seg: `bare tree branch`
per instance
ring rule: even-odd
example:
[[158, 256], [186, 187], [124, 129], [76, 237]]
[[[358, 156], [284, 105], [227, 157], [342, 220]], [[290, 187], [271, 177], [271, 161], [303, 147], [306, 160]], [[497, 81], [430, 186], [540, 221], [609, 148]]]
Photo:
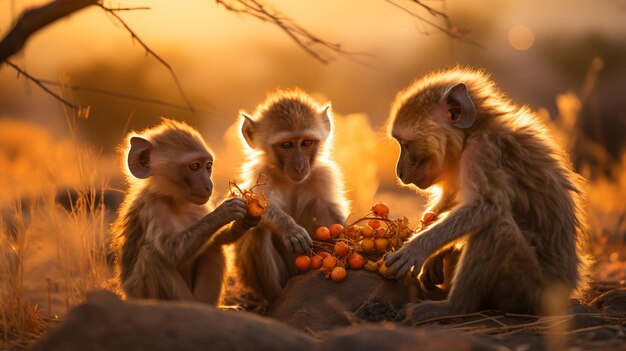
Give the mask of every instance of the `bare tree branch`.
[[422, 22], [445, 34], [452, 39], [484, 49], [484, 47], [478, 43], [464, 36], [467, 32], [453, 25], [449, 16], [442, 11], [437, 10], [430, 6], [425, 4], [423, 0], [406, 0], [415, 4], [428, 12], [431, 16], [435, 18], [439, 17], [444, 20], [445, 26], [440, 25], [435, 22], [424, 17], [404, 6], [392, 0], [383, 0], [386, 2], [396, 7]]
[[[75, 12], [92, 5], [97, 5], [117, 20], [146, 51], [168, 69], [175, 82], [177, 88], [186, 103], [185, 107], [174, 104], [161, 102], [157, 100], [137, 97], [122, 93], [106, 92], [106, 94], [147, 102], [158, 103], [195, 112], [194, 107], [183, 90], [178, 78], [170, 64], [153, 51], [130, 27], [117, 13], [123, 11], [146, 10], [150, 7], [106, 7], [98, 0], [56, 0], [42, 6], [25, 10], [8, 34], [0, 42], [0, 63], [5, 62], [19, 73], [70, 108], [80, 107], [68, 101], [48, 88], [45, 84], [63, 86], [62, 84], [55, 82], [38, 79], [29, 74], [23, 69], [7, 59], [22, 50], [28, 39], [37, 32], [57, 20], [68, 16]], [[105, 94], [104, 90], [97, 92]]]
[[131, 36], [133, 40], [136, 40], [143, 48], [147, 53], [153, 57], [168, 69], [174, 81], [179, 92], [183, 98], [187, 106], [190, 111], [195, 112], [195, 108], [191, 103], [183, 89], [176, 74], [170, 64], [163, 59], [144, 42], [120, 16], [116, 13], [117, 9], [108, 8], [101, 4], [98, 5], [109, 14], [115, 18], [126, 30]]
[[192, 110], [186, 105], [182, 105], [148, 97], [114, 91], [91, 86], [76, 85], [63, 83], [51, 80], [43, 79], [38, 79], [38, 81], [45, 85], [57, 86], [69, 89], [75, 91], [79, 91], [92, 93], [110, 96], [118, 98], [137, 101], [147, 103], [165, 106], [177, 109], [194, 112], [213, 113], [214, 111], [207, 109], [198, 109]]
[[0, 63], [5, 61], [12, 56], [21, 50], [30, 36], [50, 24], [73, 13], [91, 5], [97, 4], [99, 0], [57, 0], [38, 7], [34, 7], [24, 11], [18, 20], [5, 37], [0, 42]]
[[216, 0], [216, 2], [228, 10], [235, 13], [253, 17], [261, 21], [273, 24], [279, 28], [293, 41], [306, 52], [319, 61], [325, 64], [329, 63], [329, 58], [323, 56], [317, 51], [317, 47], [322, 47], [354, 61], [366, 65], [370, 65], [359, 57], [373, 56], [365, 53], [352, 52], [345, 50], [341, 44], [329, 42], [315, 35], [306, 29], [300, 26], [289, 18], [285, 17], [278, 12], [269, 8], [257, 0]]
[[119, 12], [126, 11], [145, 10], [149, 10], [152, 8], [148, 7], [108, 7], [108, 10], [113, 11]]
[[32, 76], [18, 66], [12, 63], [11, 61], [5, 60], [5, 63], [13, 68], [18, 72], [18, 76], [22, 75], [37, 85], [46, 92], [58, 100], [65, 105], [73, 109], [79, 108], [79, 106], [74, 104], [63, 98], [58, 94], [54, 92], [44, 85], [44, 83], [39, 79]]

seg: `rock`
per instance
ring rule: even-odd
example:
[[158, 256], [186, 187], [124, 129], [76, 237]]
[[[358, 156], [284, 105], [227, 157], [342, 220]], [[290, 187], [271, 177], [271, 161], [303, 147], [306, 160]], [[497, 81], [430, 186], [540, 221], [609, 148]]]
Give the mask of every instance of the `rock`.
[[61, 323], [46, 333], [36, 344], [33, 349], [50, 351], [61, 350], [150, 350], [154, 351], [165, 350], [256, 350], [262, 349], [281, 350], [311, 350], [314, 345], [314, 340], [305, 334], [278, 322], [245, 312], [229, 311], [221, 311], [211, 306], [193, 303], [141, 301], [122, 302], [116, 295], [107, 291], [97, 291], [89, 295], [86, 303], [71, 310]]
[[86, 303], [71, 310], [61, 323], [49, 330], [33, 347], [33, 351], [92, 350], [97, 351], [120, 350], [179, 350], [184, 351], [207, 350], [281, 350], [318, 351], [375, 350], [495, 350], [486, 341], [467, 335], [463, 335], [433, 326], [418, 328], [406, 327], [391, 323], [381, 324], [361, 324], [321, 333], [322, 340], [315, 340], [303, 332], [271, 319], [239, 311], [221, 311], [211, 306], [194, 303], [154, 301], [123, 301], [111, 292], [97, 291], [89, 295]]
[[376, 325], [355, 326], [343, 329], [328, 335], [326, 339], [319, 343], [316, 350], [325, 351], [336, 351], [357, 350], [361, 351], [400, 350], [418, 350], [422, 351], [437, 350], [474, 350], [478, 351], [487, 350], [497, 350], [498, 348], [474, 337], [457, 334], [433, 327], [414, 328], [402, 327], [389, 323], [383, 326]]
[[594, 299], [590, 304], [591, 306], [599, 309], [608, 314], [622, 314], [622, 315], [626, 313], [626, 288], [619, 288], [608, 291]]
[[376, 304], [383, 303], [391, 307], [399, 308], [410, 301], [411, 293], [407, 285], [395, 280], [386, 279], [378, 274], [359, 270], [350, 271], [346, 280], [337, 283], [327, 279], [317, 271], [313, 271], [306, 274], [297, 276], [291, 279], [274, 303], [270, 306], [266, 315], [299, 329], [317, 332], [334, 329], [351, 324], [355, 312], [369, 303]]

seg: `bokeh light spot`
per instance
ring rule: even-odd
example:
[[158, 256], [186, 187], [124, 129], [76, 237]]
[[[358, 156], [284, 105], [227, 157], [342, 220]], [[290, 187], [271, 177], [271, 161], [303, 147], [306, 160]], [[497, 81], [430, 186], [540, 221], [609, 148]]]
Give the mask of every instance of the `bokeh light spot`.
[[523, 51], [527, 50], [533, 46], [534, 40], [534, 35], [533, 31], [529, 28], [525, 26], [521, 25], [516, 25], [511, 28], [508, 33], [508, 40], [511, 46], [517, 50]]

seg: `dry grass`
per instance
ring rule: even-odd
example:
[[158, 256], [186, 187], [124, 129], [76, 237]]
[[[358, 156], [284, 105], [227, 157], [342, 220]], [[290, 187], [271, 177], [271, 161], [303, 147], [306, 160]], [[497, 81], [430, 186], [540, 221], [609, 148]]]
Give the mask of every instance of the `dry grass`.
[[[84, 301], [86, 292], [91, 289], [101, 287], [113, 288], [107, 263], [106, 241], [109, 216], [101, 198], [108, 185], [98, 166], [99, 159], [86, 145], [82, 145], [75, 140], [56, 142], [43, 130], [11, 121], [12, 129], [0, 129], [11, 135], [11, 139], [3, 139], [0, 163], [8, 172], [0, 192], [5, 195], [0, 204], [0, 274], [3, 278], [0, 288], [0, 346], [4, 349], [20, 349], [25, 347], [73, 306]], [[63, 191], [71, 191], [74, 195], [68, 209], [57, 203], [57, 194]], [[32, 140], [32, 144], [24, 141]]]

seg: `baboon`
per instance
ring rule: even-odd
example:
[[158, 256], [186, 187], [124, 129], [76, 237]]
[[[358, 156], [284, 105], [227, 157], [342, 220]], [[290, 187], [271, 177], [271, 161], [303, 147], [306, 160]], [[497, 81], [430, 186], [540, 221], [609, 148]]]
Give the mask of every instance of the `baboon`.
[[[200, 134], [187, 124], [164, 118], [159, 125], [137, 133], [133, 132], [128, 135], [122, 148], [126, 162], [124, 166], [129, 189], [112, 228], [116, 273], [125, 294], [129, 297], [197, 301], [217, 305], [221, 296], [225, 259], [221, 246], [233, 242], [245, 232], [259, 223], [260, 218], [248, 216], [245, 201], [239, 198], [226, 199], [212, 212], [206, 204], [212, 194], [213, 184], [211, 180], [213, 157]], [[232, 225], [220, 230], [232, 221]]]
[[252, 235], [246, 235], [236, 243], [238, 267], [242, 281], [260, 298], [270, 301], [278, 294], [288, 279], [298, 273], [294, 261], [296, 253], [306, 253], [311, 245], [311, 236], [318, 226], [327, 226], [333, 223], [344, 223], [347, 213], [347, 202], [345, 198], [341, 175], [336, 164], [329, 159], [328, 140], [332, 126], [331, 105], [321, 106], [305, 93], [299, 90], [281, 90], [269, 95], [265, 101], [257, 107], [253, 117], [242, 112], [241, 133], [251, 152], [249, 160], [243, 167], [244, 180], [253, 184], [261, 173], [267, 177], [265, 190], [269, 205], [260, 225], [252, 230]]
[[391, 135], [401, 147], [396, 172], [402, 183], [433, 191], [437, 184], [442, 194], [430, 204], [429, 210], [443, 214], [440, 219], [385, 259], [390, 271], [400, 278], [412, 269], [412, 277], [418, 276], [425, 260], [461, 241], [464, 245], [447, 300], [422, 302], [409, 307], [414, 318], [423, 319], [449, 314], [473, 312], [486, 309], [523, 313], [542, 313], [547, 310], [546, 299], [566, 301], [571, 293], [582, 285], [586, 258], [583, 250], [587, 227], [582, 204], [581, 179], [573, 170], [566, 154], [553, 140], [540, 118], [528, 108], [518, 106], [509, 101], [484, 72], [472, 69], [458, 68], [429, 74], [398, 93], [392, 106], [388, 122]]

